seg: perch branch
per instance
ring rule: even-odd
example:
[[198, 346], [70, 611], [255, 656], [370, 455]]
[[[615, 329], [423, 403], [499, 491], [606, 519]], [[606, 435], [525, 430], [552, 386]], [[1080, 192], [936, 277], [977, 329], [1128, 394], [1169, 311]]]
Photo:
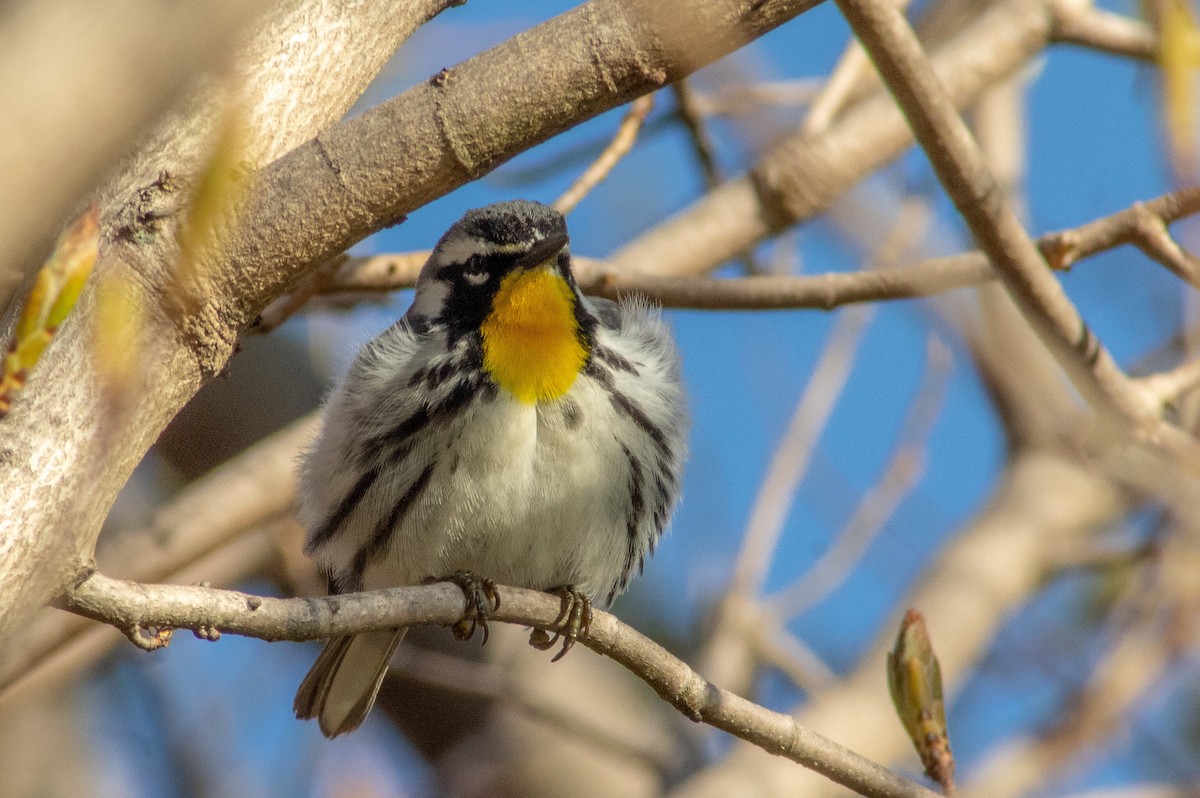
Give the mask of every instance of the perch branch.
[[[449, 583], [316, 598], [279, 599], [197, 586], [154, 585], [115, 580], [94, 572], [60, 599], [61, 608], [125, 629], [158, 627], [191, 630], [210, 635], [213, 630], [273, 641], [283, 640], [302, 641], [421, 624], [453, 625], [464, 611], [462, 592]], [[863, 795], [881, 798], [934, 798], [936, 794], [810, 731], [786, 715], [770, 711], [710, 683], [664, 649], [607, 613], [597, 611], [587, 635], [580, 642], [621, 664], [651, 686], [666, 701], [697, 722], [703, 721], [815, 771]], [[561, 603], [549, 594], [501, 586], [501, 603], [492, 620], [554, 630]]]

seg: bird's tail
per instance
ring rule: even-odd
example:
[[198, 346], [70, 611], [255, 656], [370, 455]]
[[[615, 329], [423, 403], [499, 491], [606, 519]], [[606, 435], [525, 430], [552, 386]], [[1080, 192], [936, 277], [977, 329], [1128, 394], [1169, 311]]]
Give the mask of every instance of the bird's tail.
[[328, 642], [298, 689], [293, 708], [299, 719], [318, 718], [322, 733], [330, 738], [352, 731], [362, 723], [373, 705], [393, 653], [407, 630], [402, 628], [335, 638]]

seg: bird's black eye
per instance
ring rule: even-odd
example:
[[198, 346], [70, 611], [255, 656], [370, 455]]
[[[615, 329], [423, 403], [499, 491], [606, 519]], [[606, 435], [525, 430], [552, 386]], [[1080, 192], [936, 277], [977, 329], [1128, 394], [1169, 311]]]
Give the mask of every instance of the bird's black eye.
[[472, 255], [463, 266], [462, 274], [465, 281], [469, 284], [475, 286], [480, 286], [487, 282], [490, 276], [485, 259], [482, 255]]

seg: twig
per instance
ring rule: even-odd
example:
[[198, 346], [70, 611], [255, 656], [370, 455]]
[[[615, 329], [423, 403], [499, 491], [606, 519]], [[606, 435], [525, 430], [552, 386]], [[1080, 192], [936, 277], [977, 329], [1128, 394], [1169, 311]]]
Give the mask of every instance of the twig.
[[1051, 35], [1054, 41], [1084, 46], [1103, 52], [1155, 63], [1159, 50], [1159, 41], [1151, 26], [1142, 21], [1091, 7], [1081, 7], [1078, 3], [1059, 0], [1052, 4], [1053, 24]]
[[[827, 211], [848, 189], [911, 147], [912, 135], [891, 97], [881, 88], [848, 107], [823, 135], [811, 138], [797, 133], [780, 140], [754, 164], [749, 173], [736, 177], [617, 249], [608, 259], [613, 268], [667, 275], [703, 274], [789, 226]], [[976, 18], [936, 49], [934, 57], [940, 74], [958, 102], [968, 107], [987, 87], [1003, 79], [1043, 51], [1051, 24], [1044, 0], [999, 0], [986, 4]]]
[[[957, 255], [930, 259], [902, 268], [884, 268], [857, 272], [791, 276], [758, 276], [730, 279], [691, 277], [659, 277], [614, 270], [603, 261], [574, 256], [577, 280], [585, 292], [611, 298], [638, 293], [668, 307], [715, 309], [831, 309], [853, 303], [921, 297], [989, 282], [997, 276], [982, 253], [975, 251]], [[1147, 214], [1165, 225], [1200, 212], [1200, 187], [1192, 187], [1163, 195], [1070, 230], [1047, 233], [1036, 242], [1052, 268], [1064, 271], [1086, 257], [1128, 243], [1138, 243], [1147, 226]], [[326, 296], [412, 288], [429, 252], [418, 252], [347, 258], [331, 282], [322, 289]]]
[[[111, 579], [97, 572], [60, 599], [63, 608], [124, 629], [137, 624], [197, 630], [203, 628], [268, 640], [306, 640], [414, 625], [453, 625], [465, 609], [461, 590], [448, 584], [401, 588], [310, 599], [280, 599], [201, 587], [141, 584]], [[708, 682], [661, 647], [607, 613], [596, 611], [589, 632], [579, 642], [620, 663], [652, 687], [663, 699], [695, 721], [703, 721], [796, 762], [864, 795], [894, 798], [934, 798], [932, 792], [800, 726], [788, 716], [765, 709]], [[549, 594], [500, 586], [501, 603], [492, 620], [554, 630], [561, 603]]]
[[[795, 494], [806, 473], [815, 446], [842, 391], [854, 361], [854, 354], [875, 309], [869, 306], [855, 306], [839, 316], [823, 352], [798, 403], [757, 494], [727, 589], [716, 611], [704, 657], [705, 671], [711, 677], [740, 686], [748, 681], [751, 669], [744, 643], [743, 621], [747, 613], [762, 614], [757, 603]], [[895, 262], [914, 240], [924, 234], [928, 216], [918, 221], [909, 218], [922, 207], [912, 204], [903, 205], [875, 257], [875, 266]]]
[[1166, 224], [1161, 218], [1146, 210], [1140, 205], [1135, 205], [1134, 210], [1138, 217], [1136, 236], [1133, 241], [1145, 254], [1194, 287], [1200, 287], [1200, 261], [1181, 247], [1172, 237]]
[[856, 307], [843, 312], [829, 336], [829, 340], [797, 405], [791, 420], [759, 491], [747, 527], [742, 549], [735, 564], [730, 590], [745, 595], [757, 595], [764, 581], [798, 485], [802, 481], [813, 451], [854, 364], [854, 354], [873, 313], [873, 307]]
[[1135, 203], [1131, 207], [1106, 217], [1100, 218], [1076, 228], [1047, 234], [1038, 239], [1038, 246], [1051, 267], [1057, 270], [1065, 270], [1084, 257], [1127, 243], [1139, 244], [1149, 226], [1148, 217], [1152, 217], [1159, 223], [1166, 225], [1200, 212], [1200, 187], [1194, 186], [1165, 194], [1148, 201]]
[[899, 445], [877, 485], [865, 495], [851, 518], [828, 550], [802, 576], [766, 600], [769, 607], [779, 618], [794, 618], [821, 600], [842, 582], [907, 494], [915, 487], [924, 470], [926, 440], [939, 414], [945, 394], [951, 361], [950, 349], [936, 337], [930, 337], [927, 347], [927, 365], [925, 377], [901, 429]]
[[824, 81], [816, 78], [785, 81], [763, 81], [739, 85], [735, 88], [722, 88], [705, 92], [696, 92], [693, 96], [693, 107], [700, 117], [724, 116], [736, 116], [759, 112], [765, 106], [800, 106], [810, 102], [820, 91]]
[[685, 78], [671, 85], [671, 89], [676, 101], [676, 114], [687, 132], [703, 176], [706, 188], [712, 189], [723, 180], [715, 158], [713, 144], [704, 124], [695, 93], [692, 89], [689, 80]]
[[1140, 378], [1139, 382], [1159, 401], [1166, 405], [1174, 405], [1185, 395], [1200, 386], [1200, 359], [1193, 359], [1171, 370]]
[[645, 94], [632, 102], [613, 139], [600, 155], [574, 182], [567, 190], [552, 203], [552, 207], [564, 215], [568, 214], [601, 182], [605, 179], [614, 167], [632, 148], [642, 124], [654, 107], [654, 94]]
[[1161, 421], [1159, 405], [1124, 374], [1087, 325], [1053, 276], [994, 181], [979, 150], [904, 17], [880, 0], [838, 0], [838, 4], [874, 61], [905, 115], [941, 182], [1017, 304], [1079, 390], [1094, 408], [1118, 415], [1134, 434], [1162, 445], [1194, 466], [1198, 460], [1194, 440]]
[[[852, 37], [817, 97], [813, 99], [801, 128], [802, 135], [813, 136], [825, 132], [839, 112], [847, 105], [861, 80], [875, 78], [870, 62], [858, 41]], [[901, 11], [908, 7], [910, 0], [894, 0]]]
[[[671, 89], [676, 101], [676, 114], [686, 130], [704, 179], [706, 189], [711, 190], [722, 182], [723, 178], [715, 157], [713, 144], [706, 128], [689, 81], [685, 78], [672, 84]], [[762, 273], [751, 250], [739, 256], [744, 270], [748, 274], [757, 274]]]

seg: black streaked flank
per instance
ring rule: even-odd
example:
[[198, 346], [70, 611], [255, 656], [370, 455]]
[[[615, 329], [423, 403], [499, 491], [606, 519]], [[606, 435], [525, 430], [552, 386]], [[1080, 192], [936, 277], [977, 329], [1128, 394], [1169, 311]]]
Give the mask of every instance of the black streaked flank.
[[624, 590], [628, 583], [636, 558], [641, 568], [641, 559], [639, 555], [639, 532], [645, 508], [642, 484], [643, 480], [641, 462], [623, 442], [621, 447], [628, 463], [630, 474], [629, 486], [630, 500], [630, 507], [626, 522], [627, 546], [624, 565], [620, 576], [610, 589], [606, 599], [607, 603], [611, 604], [617, 592]]
[[431, 406], [422, 405], [402, 422], [386, 432], [368, 439], [360, 453], [360, 462], [365, 463], [378, 456], [383, 448], [391, 451], [385, 453], [393, 465], [407, 455], [411, 448], [408, 444], [412, 438], [430, 424], [456, 415], [479, 392], [482, 385], [481, 381], [468, 379], [460, 382], [439, 402]]
[[367, 440], [360, 451], [359, 456], [360, 463], [369, 462], [377, 457], [381, 449], [385, 447], [395, 450], [399, 449], [415, 434], [425, 428], [431, 421], [431, 412], [425, 405], [421, 405], [409, 416], [402, 422], [386, 432], [375, 436]]
[[372, 485], [380, 475], [380, 470], [378, 466], [367, 471], [358, 481], [351, 490], [343, 499], [335, 510], [309, 539], [305, 546], [305, 553], [310, 555], [318, 548], [326, 543], [338, 530], [341, 525], [350, 515], [358, 505]]
[[612, 376], [608, 371], [601, 367], [595, 359], [591, 359], [584, 366], [583, 373], [587, 376], [593, 379], [600, 385], [611, 393], [615, 388], [614, 382]]
[[595, 346], [593, 353], [600, 361], [613, 368], [637, 376], [639, 372], [632, 362], [607, 347]]
[[617, 410], [631, 419], [654, 441], [662, 455], [669, 457], [671, 453], [669, 444], [662, 430], [654, 424], [648, 416], [626, 396], [617, 389], [611, 373], [599, 365], [596, 359], [590, 359], [582, 372], [593, 379], [609, 393], [611, 402]]
[[351, 572], [356, 589], [361, 589], [363, 573], [368, 561], [384, 550], [411, 507], [417, 500], [427, 485], [437, 465], [435, 460], [421, 473], [404, 494], [393, 506], [391, 510], [378, 524], [370, 540], [359, 549], [355, 556]]
[[662, 430], [654, 424], [646, 414], [626, 396], [618, 391], [612, 390], [610, 394], [610, 400], [614, 406], [637, 424], [654, 442], [662, 454], [667, 455], [671, 452], [669, 445]]

